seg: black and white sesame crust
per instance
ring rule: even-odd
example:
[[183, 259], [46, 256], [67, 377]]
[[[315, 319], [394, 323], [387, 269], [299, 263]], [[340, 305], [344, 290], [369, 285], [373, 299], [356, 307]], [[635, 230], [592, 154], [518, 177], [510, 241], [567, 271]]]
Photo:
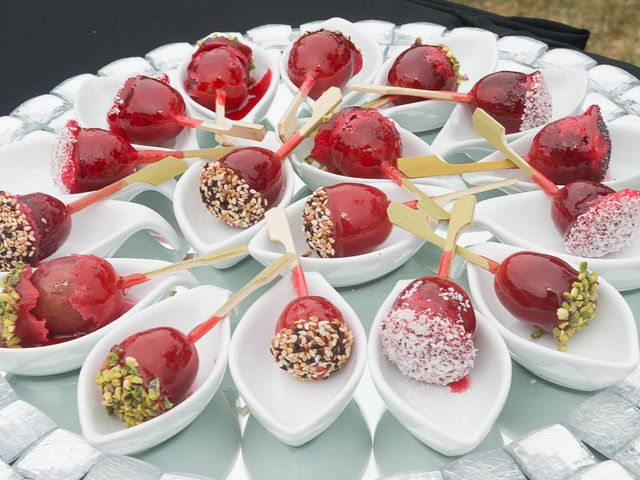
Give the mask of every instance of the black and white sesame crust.
[[331, 218], [331, 212], [327, 205], [328, 203], [328, 197], [324, 189], [318, 187], [305, 203], [303, 214], [303, 224], [305, 239], [310, 248], [321, 258], [331, 258], [335, 257], [335, 230], [333, 222]]
[[205, 163], [202, 168], [199, 185], [202, 202], [209, 211], [220, 221], [232, 227], [239, 228], [248, 228], [263, 219], [268, 206], [266, 200], [232, 169], [216, 161]]
[[280, 368], [301, 380], [318, 380], [325, 379], [345, 365], [350, 356], [353, 343], [353, 334], [343, 321], [336, 319], [319, 321], [317, 317], [311, 317], [307, 319], [300, 319], [295, 326], [295, 330], [288, 328], [283, 329], [272, 338], [270, 350]]
[[23, 206], [18, 198], [6, 192], [0, 191], [0, 270], [7, 271], [13, 268], [20, 263], [30, 263], [37, 251], [37, 233], [34, 229], [28, 214], [29, 213], [24, 211]]

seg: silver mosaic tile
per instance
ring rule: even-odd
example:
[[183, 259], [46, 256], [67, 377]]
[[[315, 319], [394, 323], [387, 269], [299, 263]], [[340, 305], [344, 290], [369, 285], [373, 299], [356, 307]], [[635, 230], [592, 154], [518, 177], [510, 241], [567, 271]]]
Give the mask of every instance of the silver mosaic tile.
[[56, 429], [42, 439], [24, 454], [20, 458], [13, 466], [16, 471], [31, 480], [80, 480], [103, 455], [88, 443], [84, 438], [64, 429]]
[[11, 143], [18, 140], [28, 131], [34, 127], [20, 119], [10, 116], [0, 116], [0, 145]]
[[177, 67], [183, 60], [191, 54], [194, 48], [192, 45], [186, 42], [179, 42], [165, 45], [156, 48], [147, 53], [144, 58], [158, 71], [163, 71], [170, 70]]
[[292, 28], [290, 25], [278, 24], [270, 24], [254, 28], [246, 32], [251, 41], [265, 48], [278, 48], [282, 49], [289, 44], [292, 38]]
[[563, 480], [580, 469], [596, 462], [594, 457], [581, 442], [574, 437], [564, 426], [556, 424], [535, 431], [520, 439], [506, 446], [505, 450], [512, 456], [529, 480]]
[[97, 72], [99, 76], [122, 78], [128, 78], [137, 75], [150, 75], [156, 73], [156, 70], [149, 61], [141, 57], [128, 57], [114, 61], [104, 66]]
[[162, 475], [162, 471], [158, 468], [148, 463], [128, 456], [112, 455], [105, 455], [95, 464], [84, 478], [84, 480], [119, 480], [124, 479], [147, 480], [158, 480]]
[[576, 50], [561, 48], [557, 48], [547, 51], [537, 62], [537, 67], [542, 68], [578, 68], [587, 70], [597, 65], [597, 61], [587, 55]]
[[605, 122], [609, 122], [621, 116], [625, 115], [625, 111], [615, 103], [599, 93], [595, 92], [589, 92], [585, 97], [581, 108], [581, 112], [587, 109], [591, 105], [596, 104], [600, 106], [601, 112]]
[[415, 42], [416, 38], [420, 38], [424, 40], [434, 38], [441, 37], [447, 30], [445, 26], [427, 22], [415, 22], [401, 25], [395, 29], [393, 44], [396, 45], [410, 45]]
[[536, 39], [525, 36], [512, 35], [501, 37], [498, 41], [499, 58], [513, 61], [527, 65], [534, 65], [539, 58], [546, 52], [548, 48], [547, 44]]
[[59, 133], [63, 129], [67, 122], [75, 117], [74, 109], [72, 108], [53, 119], [49, 124], [44, 127], [44, 130], [54, 133]]
[[30, 447], [35, 442], [51, 431], [56, 428], [55, 422], [37, 408], [21, 400], [17, 400], [0, 409], [0, 438], [2, 441], [0, 444], [0, 460], [11, 463]]
[[640, 409], [640, 366], [631, 374], [624, 379], [611, 387], [610, 388], [611, 392], [622, 397]]
[[608, 98], [612, 99], [617, 97], [625, 91], [640, 84], [640, 80], [632, 75], [627, 71], [615, 66], [609, 65], [597, 65], [588, 71], [591, 88], [595, 91], [602, 94]]
[[629, 113], [640, 116], [640, 86], [637, 86], [625, 92], [615, 99], [616, 103], [617, 103]]
[[70, 104], [74, 104], [79, 88], [85, 80], [96, 76], [92, 74], [81, 74], [70, 78], [62, 82], [53, 89], [51, 93], [62, 98]]
[[635, 475], [640, 477], [640, 437], [636, 437], [636, 438], [623, 447], [613, 458], [613, 460], [621, 464]]
[[6, 463], [0, 460], [0, 480], [21, 480], [24, 478], [18, 474], [18, 473], [14, 471], [12, 467]]
[[13, 402], [17, 400], [17, 396], [15, 392], [7, 380], [0, 373], [0, 409]]
[[614, 461], [608, 460], [586, 468], [568, 478], [567, 480], [636, 480], [636, 477], [618, 463]]
[[355, 27], [364, 33], [372, 37], [379, 45], [391, 45], [393, 40], [393, 35], [395, 27], [395, 24], [386, 21], [376, 20], [362, 20], [354, 23]]
[[200, 476], [196, 475], [191, 475], [175, 473], [165, 473], [159, 480], [214, 480], [209, 477]]
[[33, 124], [37, 128], [47, 125], [52, 119], [58, 116], [69, 108], [67, 102], [58, 96], [50, 94], [45, 94], [29, 99], [15, 109], [10, 115], [20, 119], [29, 124]]
[[391, 475], [379, 478], [378, 480], [443, 480], [443, 475], [439, 472], [435, 471], [433, 472], [406, 472], [398, 473]]
[[527, 480], [515, 462], [504, 450], [497, 449], [484, 452], [476, 453], [467, 455], [446, 466], [442, 470], [444, 480]]

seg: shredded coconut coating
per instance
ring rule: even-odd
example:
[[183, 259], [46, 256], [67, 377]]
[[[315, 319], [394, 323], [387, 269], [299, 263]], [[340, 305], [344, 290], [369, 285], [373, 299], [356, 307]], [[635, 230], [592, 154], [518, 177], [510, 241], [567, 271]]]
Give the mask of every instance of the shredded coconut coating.
[[418, 312], [408, 308], [399, 308], [391, 311], [381, 323], [380, 330], [383, 352], [390, 362], [396, 365], [402, 374], [418, 381], [445, 386], [468, 375], [473, 366], [477, 351], [474, 346], [471, 334], [465, 332], [464, 327], [449, 320], [433, 314], [429, 310]]
[[625, 189], [597, 200], [583, 213], [577, 217], [565, 239], [565, 246], [568, 252], [576, 256], [597, 258], [623, 249], [629, 246], [631, 242], [636, 229], [637, 221], [640, 215], [640, 192]]
[[69, 193], [69, 189], [63, 182], [63, 176], [67, 178], [75, 178], [75, 165], [73, 161], [73, 157], [78, 129], [78, 125], [74, 120], [70, 120], [60, 134], [57, 143], [51, 156], [50, 167], [54, 182], [64, 193]]
[[526, 92], [523, 112], [521, 120], [521, 124], [520, 131], [524, 131], [533, 128], [544, 125], [550, 121], [552, 117], [552, 104], [551, 95], [544, 81], [543, 75], [539, 72], [533, 72], [532, 79], [531, 88]]

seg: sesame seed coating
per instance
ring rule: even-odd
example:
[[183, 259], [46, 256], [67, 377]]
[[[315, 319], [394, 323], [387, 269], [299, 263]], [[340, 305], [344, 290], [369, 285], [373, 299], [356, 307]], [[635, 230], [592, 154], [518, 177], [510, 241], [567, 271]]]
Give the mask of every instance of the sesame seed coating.
[[31, 223], [28, 213], [23, 208], [23, 206], [17, 197], [6, 192], [0, 191], [0, 269], [4, 271], [9, 270], [20, 263], [28, 263], [32, 260], [36, 253], [37, 240], [36, 233]]

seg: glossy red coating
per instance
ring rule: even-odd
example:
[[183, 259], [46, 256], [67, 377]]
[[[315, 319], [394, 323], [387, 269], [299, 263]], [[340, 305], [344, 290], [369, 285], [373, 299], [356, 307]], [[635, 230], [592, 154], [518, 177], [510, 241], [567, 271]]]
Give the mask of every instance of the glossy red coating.
[[123, 309], [123, 292], [117, 286], [118, 276], [110, 263], [99, 257], [92, 255], [73, 255], [42, 263], [31, 277], [31, 283], [39, 292], [37, 304], [31, 311], [33, 316], [45, 322], [50, 335], [76, 335], [91, 332], [109, 323], [119, 316]]
[[163, 81], [143, 75], [128, 78], [118, 93], [113, 106], [107, 114], [107, 119], [109, 126], [112, 131], [121, 135], [131, 143], [157, 145], [163, 144], [175, 138], [185, 128], [172, 120], [177, 116], [186, 116], [186, 104], [179, 92]]
[[316, 78], [316, 83], [308, 94], [312, 99], [316, 99], [330, 87], [335, 86], [340, 88], [344, 87], [351, 78], [359, 72], [362, 66], [362, 55], [349, 38], [338, 32], [326, 30], [313, 31], [304, 34], [294, 42], [288, 60], [288, 73], [292, 82], [299, 88], [308, 77]]
[[198, 371], [199, 363], [198, 353], [194, 344], [188, 341], [187, 337], [181, 332], [171, 327], [158, 327], [139, 332], [130, 336], [120, 343], [123, 349], [123, 358], [132, 357], [138, 361], [138, 367], [146, 386], [154, 379], [159, 379], [161, 391], [166, 395], [173, 404], [178, 404], [186, 398], [192, 387]]
[[59, 200], [52, 196], [44, 193], [33, 193], [25, 195], [19, 195], [18, 199], [22, 206], [21, 210], [28, 215], [30, 223], [36, 234], [37, 242], [36, 253], [31, 263], [34, 265], [56, 252], [68, 237], [71, 229], [71, 216], [65, 204]]
[[[416, 44], [410, 47], [399, 55], [393, 63], [387, 76], [388, 84], [399, 87], [432, 90], [456, 91], [458, 87], [456, 71], [451, 61], [441, 46]], [[394, 99], [393, 103], [399, 105], [421, 101], [425, 99], [413, 97], [401, 96]]]
[[343, 175], [361, 178], [388, 178], [380, 166], [382, 162], [397, 167], [397, 159], [402, 155], [402, 145], [400, 135], [393, 122], [384, 116], [376, 109], [354, 107], [350, 107], [336, 114], [327, 122], [322, 124], [315, 137], [311, 156], [326, 167], [327, 171]]
[[31, 281], [34, 271], [27, 265], [20, 276], [20, 280], [14, 289], [20, 297], [18, 312], [18, 319], [15, 324], [14, 335], [20, 339], [20, 347], [30, 347], [42, 345], [47, 343], [49, 339], [49, 334], [44, 322], [34, 316], [31, 312], [38, 302], [39, 293]]
[[363, 184], [347, 183], [342, 183], [331, 186], [323, 187], [328, 199], [328, 207], [331, 212], [331, 217], [334, 227], [333, 235], [335, 239], [334, 247], [336, 257], [345, 257], [363, 254], [372, 251], [388, 238], [392, 230], [393, 226], [389, 220], [387, 213], [389, 201], [385, 193], [375, 187]]
[[557, 311], [564, 301], [562, 293], [571, 291], [571, 285], [577, 278], [578, 272], [566, 262], [554, 256], [532, 252], [518, 252], [504, 259], [494, 277], [494, 289], [499, 300], [510, 313], [520, 320], [530, 323], [543, 329], [549, 331], [558, 324]]
[[552, 202], [551, 214], [553, 222], [560, 233], [565, 237], [579, 215], [583, 213], [592, 205], [595, 200], [615, 193], [616, 191], [598, 181], [583, 181], [569, 182], [562, 188], [555, 193]]
[[399, 295], [392, 308], [394, 310], [408, 308], [417, 311], [431, 310], [432, 315], [437, 315], [444, 319], [449, 319], [456, 323], [461, 323], [467, 333], [474, 334], [476, 327], [476, 319], [473, 305], [467, 292], [458, 284], [447, 278], [436, 276], [425, 276], [411, 282]]
[[553, 182], [561, 185], [578, 180], [602, 181], [608, 168], [611, 150], [611, 141], [608, 129], [601, 115], [599, 106], [593, 104], [582, 115], [568, 116], [546, 125], [534, 138], [527, 158], [530, 164]]
[[277, 333], [286, 328], [293, 329], [300, 320], [306, 320], [311, 317], [315, 317], [319, 320], [332, 320], [337, 319], [344, 323], [344, 319], [340, 311], [330, 301], [323, 297], [319, 296], [303, 296], [292, 300], [284, 309], [279, 318], [274, 331]]

